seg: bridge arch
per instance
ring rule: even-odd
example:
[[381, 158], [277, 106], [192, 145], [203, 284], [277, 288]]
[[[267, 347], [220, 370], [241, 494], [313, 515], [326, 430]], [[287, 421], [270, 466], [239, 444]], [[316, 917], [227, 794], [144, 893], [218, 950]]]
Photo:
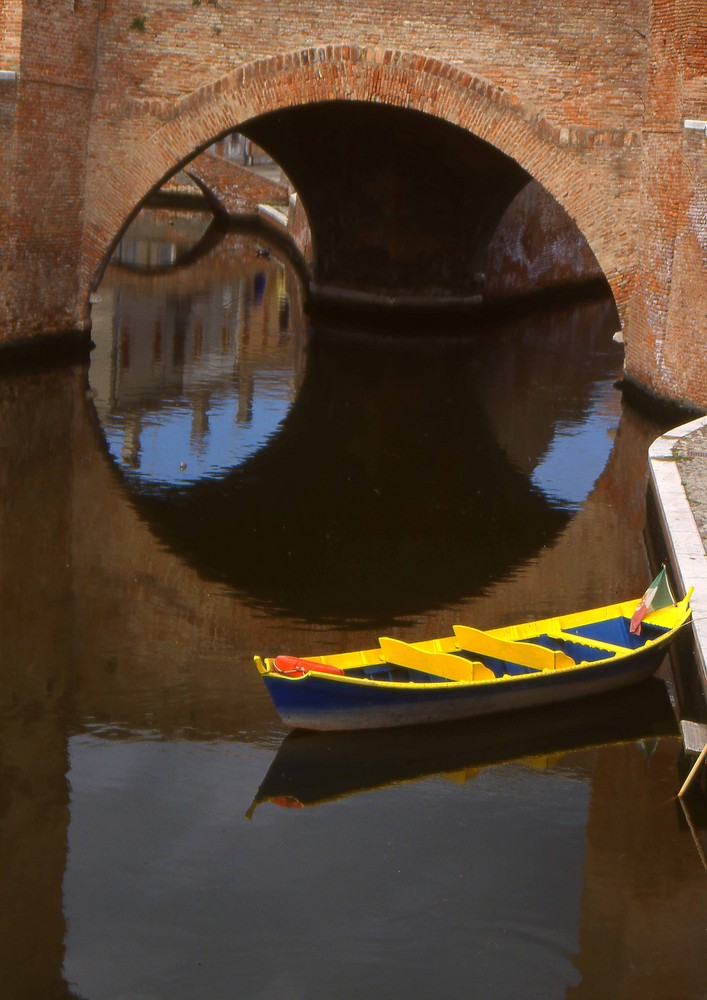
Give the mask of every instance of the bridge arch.
[[631, 283], [637, 201], [639, 140], [637, 133], [614, 129], [600, 130], [554, 124], [511, 92], [473, 73], [422, 55], [395, 50], [344, 45], [327, 45], [284, 54], [243, 65], [214, 81], [174, 101], [126, 98], [111, 110], [128, 132], [136, 119], [151, 122], [150, 134], [127, 145], [127, 152], [114, 160], [110, 143], [98, 133], [91, 136], [95, 167], [88, 177], [83, 249], [86, 307], [91, 284], [99, 274], [112, 245], [143, 199], [169, 176], [218, 137], [270, 114], [332, 102], [348, 102], [410, 110], [463, 130], [508, 157], [546, 189], [570, 215], [587, 240], [612, 289], [621, 316], [625, 311]]

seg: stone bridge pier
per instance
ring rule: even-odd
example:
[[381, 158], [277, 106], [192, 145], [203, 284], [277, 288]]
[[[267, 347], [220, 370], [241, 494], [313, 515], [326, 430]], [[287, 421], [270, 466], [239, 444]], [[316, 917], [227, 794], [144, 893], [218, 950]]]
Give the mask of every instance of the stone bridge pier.
[[304, 10], [287, 0], [245, 0], [237, 5], [146, 0], [135, 10], [113, 0], [2, 0], [0, 21], [0, 342], [7, 347], [32, 343], [42, 352], [71, 331], [87, 339], [91, 321], [90, 297], [121, 234], [149, 195], [214, 141], [236, 129], [253, 138], [278, 160], [294, 182], [311, 223], [313, 248], [309, 292], [313, 305], [359, 304], [370, 310], [415, 307], [465, 308], [478, 300], [494, 234], [532, 182], [573, 222], [612, 290], [624, 335], [626, 378], [650, 395], [699, 409], [707, 408], [707, 159], [707, 41], [702, 0], [600, 0], [584, 8], [569, 0], [545, 0], [541, 13], [516, 0], [491, 0], [477, 7], [462, 0], [437, 0], [394, 10], [380, 0], [345, 6], [338, 0], [317, 0]]

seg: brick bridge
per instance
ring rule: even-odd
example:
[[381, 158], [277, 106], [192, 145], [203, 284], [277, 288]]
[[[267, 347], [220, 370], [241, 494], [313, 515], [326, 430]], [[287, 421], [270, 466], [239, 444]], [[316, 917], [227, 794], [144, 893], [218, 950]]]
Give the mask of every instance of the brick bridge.
[[538, 7], [513, 0], [428, 0], [403, 4], [319, 0], [304, 7], [285, 0], [244, 0], [235, 5], [212, 0], [143, 0], [142, 4], [81, 0], [4, 0], [0, 12], [0, 338], [9, 345], [38, 335], [90, 329], [90, 295], [117, 240], [146, 197], [216, 139], [238, 127], [274, 156], [292, 178], [309, 215], [314, 251], [309, 275], [313, 300], [377, 305], [438, 303], [460, 308], [477, 299], [488, 247], [504, 213], [531, 179], [557, 202], [585, 239], [614, 294], [624, 334], [627, 377], [650, 394], [700, 407], [707, 407], [706, 166], [707, 50], [703, 0], [600, 0], [590, 5], [551, 0]]

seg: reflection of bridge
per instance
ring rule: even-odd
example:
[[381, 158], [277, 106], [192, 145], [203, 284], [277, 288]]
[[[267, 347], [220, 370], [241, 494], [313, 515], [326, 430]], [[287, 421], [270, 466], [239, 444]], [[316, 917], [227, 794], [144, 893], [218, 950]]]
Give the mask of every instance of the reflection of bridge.
[[7, 0], [2, 6], [1, 179], [2, 336], [5, 340], [88, 327], [90, 287], [135, 208], [168, 177], [214, 140], [237, 127], [275, 155], [302, 193], [314, 236], [313, 286], [324, 299], [361, 297], [373, 303], [422, 299], [461, 304], [474, 295], [486, 248], [502, 213], [531, 176], [563, 206], [585, 236], [611, 286], [624, 324], [628, 375], [656, 392], [705, 404], [705, 352], [691, 349], [704, 340], [705, 157], [703, 133], [683, 126], [706, 115], [704, 24], [695, 0], [605, 0], [586, 8], [564, 0], [547, 0], [540, 18], [534, 9], [511, 0], [493, 0], [476, 8], [458, 0], [426, 8], [413, 18], [372, 3], [343, 13], [340, 4], [322, 0], [302, 12], [271, 5], [244, 19], [240, 9], [208, 4], [169, 7], [147, 0], [134, 28], [118, 5], [76, 4], [67, 27], [64, 9]]
[[[597, 377], [596, 357], [602, 357], [612, 379], [616, 355], [601, 349], [614, 320], [610, 301], [597, 301], [525, 322], [522, 339], [516, 323], [476, 337], [397, 346], [343, 337], [317, 342], [326, 332], [318, 329], [310, 347], [306, 377], [285, 423], [261, 451], [244, 461], [229, 462], [225, 451], [216, 458], [219, 478], [193, 482], [193, 473], [178, 474], [179, 454], [168, 471], [170, 445], [165, 434], [140, 456], [143, 422], [159, 422], [160, 409], [190, 411], [193, 437], [207, 430], [210, 398], [232, 392], [233, 372], [238, 378], [238, 413], [251, 411], [253, 381], [293, 365], [298, 388], [303, 378], [303, 359], [292, 338], [281, 339], [278, 290], [285, 284], [294, 297], [289, 317], [298, 328], [297, 284], [291, 271], [256, 258], [255, 246], [232, 234], [187, 272], [127, 273], [118, 268], [103, 285], [91, 376], [96, 406], [111, 446], [126, 470], [153, 469], [151, 474], [130, 475], [135, 501], [160, 535], [206, 576], [247, 594], [249, 599], [312, 619], [382, 621], [481, 591], [556, 537], [568, 517], [529, 480], [550, 444], [557, 415], [557, 392], [549, 408], [532, 390], [546, 384], [550, 366], [560, 364], [553, 385], [572, 384], [564, 416], [572, 424], [581, 419]], [[245, 327], [230, 288], [235, 279], [250, 293], [255, 279], [262, 296]], [[561, 371], [576, 354], [574, 378]], [[172, 315], [172, 303], [180, 302], [179, 318]]]
[[[126, 728], [250, 739], [274, 719], [249, 658], [252, 647], [271, 648], [314, 641], [296, 620], [266, 615], [207, 580], [158, 542], [118, 478], [105, 453], [92, 404], [87, 401], [85, 371], [70, 370], [0, 384], [0, 435], [5, 445], [1, 469], [0, 521], [13, 527], [0, 533], [0, 646], [3, 652], [0, 699], [3, 722], [3, 813], [0, 827], [2, 879], [0, 957], [5, 991], [12, 996], [63, 996], [69, 993], [62, 980], [65, 928], [62, 892], [69, 820], [67, 739], [91, 721]], [[650, 761], [651, 781], [631, 779], [648, 764], [634, 746], [625, 746], [618, 770], [613, 757], [598, 765], [587, 829], [587, 876], [582, 899], [582, 934], [577, 962], [585, 984], [573, 996], [609, 996], [625, 963], [620, 949], [640, 948], [646, 983], [667, 974], [682, 996], [696, 995], [690, 976], [699, 967], [703, 948], [703, 893], [686, 856], [672, 854], [674, 812], [664, 804], [675, 793], [674, 753], [665, 745]], [[647, 574], [641, 547], [646, 443], [656, 433], [625, 410], [611, 460], [582, 512], [540, 553], [523, 578], [512, 578], [419, 623], [427, 631], [446, 628], [453, 616], [489, 624], [518, 617], [541, 600], [558, 609], [578, 600], [576, 553], [584, 553], [582, 575], [591, 589], [598, 581], [621, 580], [627, 592], [638, 591]], [[652, 882], [666, 920], [685, 908], [695, 919], [682, 918], [680, 948], [664, 932], [664, 920], [646, 923], [640, 866], [648, 856], [657, 858]], [[608, 913], [615, 949], [594, 943], [593, 934]], [[637, 512], [635, 521], [616, 518], [614, 497], [632, 491], [620, 509]], [[629, 838], [640, 828], [650, 840], [639, 852]], [[503, 404], [488, 422], [499, 428], [503, 418]], [[585, 957], [602, 954], [599, 966]], [[317, 642], [333, 641], [322, 631]], [[347, 637], [358, 645], [360, 634]]]
[[[338, 338], [321, 343], [316, 336], [308, 351], [307, 372], [295, 402], [276, 435], [245, 464], [217, 479], [157, 491], [135, 485], [135, 503], [162, 538], [205, 576], [228, 584], [251, 600], [309, 620], [365, 621], [367, 628], [394, 615], [412, 615], [436, 602], [446, 604], [480, 591], [552, 540], [566, 523], [567, 515], [547, 500], [494, 441], [477, 394], [477, 341], [439, 341], [429, 346], [394, 348]], [[481, 384], [495, 383], [493, 358], [487, 358]], [[504, 420], [491, 400], [495, 418]]]
[[[27, 378], [21, 384], [24, 401], [11, 391], [2, 399], [3, 521], [13, 518], [14, 532], [2, 534], [3, 590], [3, 647], [9, 658], [28, 665], [20, 679], [6, 672], [3, 683], [43, 686], [48, 663], [54, 663], [58, 678], [73, 679], [75, 704], [81, 717], [107, 715], [139, 727], [153, 711], [153, 725], [166, 730], [183, 725], [210, 732], [253, 731], [272, 714], [249, 663], [252, 647], [275, 648], [303, 626], [282, 612], [273, 616], [228, 594], [216, 581], [202, 576], [159, 543], [140, 512], [140, 496], [132, 497], [108, 460], [92, 404], [86, 403], [82, 372]], [[644, 504], [644, 447], [654, 430], [634, 427], [627, 411], [609, 463], [582, 511], [558, 535], [558, 523], [522, 577], [488, 585], [474, 597], [459, 595], [449, 610], [429, 614], [429, 631], [445, 629], [454, 615], [488, 626], [523, 615], [527, 606], [566, 609], [577, 589], [575, 553], [583, 552], [582, 580], [592, 593], [607, 580], [621, 581], [628, 593], [639, 590], [646, 574], [640, 542]], [[391, 434], [397, 435], [396, 447], [417, 450], [395, 418], [394, 384], [382, 373], [378, 407], [389, 406], [388, 439], [375, 444], [375, 422], [368, 421], [365, 401], [361, 402], [355, 460], [373, 463], [376, 474], [393, 451]], [[502, 387], [509, 377], [502, 364], [494, 377], [490, 362], [485, 368], [489, 395], [483, 406], [497, 440], [513, 439], [503, 427], [511, 415], [502, 396], [493, 394], [494, 380]], [[43, 650], [34, 648], [39, 636], [30, 624], [36, 613], [36, 572], [44, 582], [42, 615], [56, 618], [53, 647]], [[515, 391], [522, 395], [521, 372], [532, 400], [533, 368], [518, 363]], [[321, 382], [308, 391], [312, 406], [332, 395]], [[616, 519], [612, 497], [631, 494], [622, 507], [633, 519]], [[35, 463], [52, 488], [37, 488], [31, 472]], [[67, 594], [73, 593], [71, 621], [64, 620]], [[133, 635], [151, 636], [144, 650], [132, 641]], [[525, 442], [540, 453], [545, 446], [537, 436]], [[275, 452], [287, 451], [284, 434]], [[27, 622], [26, 630], [15, 628], [15, 620]], [[353, 401], [356, 376], [347, 397]], [[258, 461], [275, 462], [263, 452]], [[204, 646], [200, 636], [216, 637]]]
[[[102, 283], [94, 312], [91, 380], [95, 403], [111, 447], [117, 434], [126, 466], [138, 469], [147, 429], [164, 426], [167, 437], [150, 438], [148, 464], [157, 462], [170, 481], [199, 477], [191, 460], [182, 476], [177, 469], [189, 451], [201, 467], [206, 462], [210, 436], [221, 427], [232, 441], [232, 422], [252, 431], [233, 445], [252, 451], [254, 396], [258, 382], [268, 395], [268, 422], [275, 420], [270, 384], [277, 385], [282, 408], [289, 407], [304, 373], [302, 338], [289, 335], [291, 313], [300, 314], [300, 283], [275, 253], [259, 259], [254, 238], [222, 230], [209, 240], [210, 226], [203, 235], [171, 212], [142, 227], [132, 226], [121, 253], [131, 264], [111, 264]], [[175, 458], [169, 475], [170, 458], [164, 451], [165, 443], [186, 449]], [[165, 244], [176, 261], [171, 266], [154, 264], [166, 257]], [[169, 427], [169, 413], [183, 427], [176, 437]], [[191, 232], [195, 241], [190, 248], [182, 241]], [[188, 442], [183, 417], [192, 422]], [[191, 260], [188, 270], [180, 261]]]

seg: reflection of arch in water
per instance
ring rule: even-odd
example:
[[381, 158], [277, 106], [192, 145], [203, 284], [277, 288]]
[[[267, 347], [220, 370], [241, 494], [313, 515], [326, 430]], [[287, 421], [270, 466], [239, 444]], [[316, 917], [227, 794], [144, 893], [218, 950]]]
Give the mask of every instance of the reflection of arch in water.
[[[212, 255], [217, 254], [228, 237], [234, 234], [250, 235], [267, 245], [266, 255], [270, 257], [270, 247], [276, 248], [276, 254], [296, 271], [300, 282], [305, 280], [304, 266], [301, 258], [293, 248], [291, 241], [274, 228], [260, 221], [253, 221], [247, 218], [242, 220], [213, 216], [203, 233], [195, 243], [180, 252], [176, 253], [174, 258], [166, 264], [150, 265], [135, 264], [121, 259], [116, 255], [111, 259], [110, 268], [130, 274], [148, 276], [167, 276], [204, 262]], [[123, 235], [123, 241], [130, 238], [130, 229]]]
[[[130, 273], [144, 275], [167, 275], [181, 269], [192, 266], [208, 256], [222, 243], [229, 229], [220, 219], [213, 218], [203, 233], [197, 241], [186, 249], [176, 253], [174, 259], [170, 263], [151, 266], [131, 263], [115, 257], [111, 264], [112, 268]], [[129, 239], [129, 229], [124, 236], [124, 240]]]
[[[87, 457], [73, 463], [81, 472], [72, 494], [76, 512], [72, 552], [75, 628], [83, 640], [67, 667], [76, 679], [76, 708], [82, 718], [118, 719], [136, 729], [155, 728], [162, 732], [240, 733], [258, 743], [277, 719], [252, 663], [252, 651], [302, 650], [359, 648], [362, 644], [350, 619], [321, 631], [316, 624], [285, 616], [267, 603], [267, 596], [235, 594], [217, 585], [189, 548], [191, 538], [180, 549], [157, 523], [161, 510], [146, 507], [137, 496], [133, 483], [121, 476], [109, 453], [94, 406], [89, 402], [83, 404], [82, 436], [76, 453]], [[636, 594], [649, 578], [642, 538], [646, 448], [659, 429], [644, 425], [631, 410], [624, 409], [621, 428], [609, 460], [585, 505], [551, 544], [479, 594], [466, 593], [453, 607], [429, 608], [423, 619], [385, 623], [406, 639], [442, 633], [456, 620], [490, 628], [534, 614], [537, 618]], [[153, 637], [144, 649], [134, 638], [138, 633]], [[371, 643], [379, 633], [376, 620], [370, 624]]]
[[[417, 612], [478, 593], [550, 543], [566, 523], [569, 515], [532, 485], [528, 473], [515, 467], [489, 431], [489, 400], [481, 401], [488, 385], [495, 383], [494, 354], [486, 341], [463, 340], [412, 345], [320, 338], [311, 346], [307, 373], [298, 398], [279, 431], [260, 452], [216, 482], [199, 482], [185, 489], [136, 489], [135, 500], [158, 534], [207, 577], [219, 579], [254, 601], [314, 620], [333, 618], [374, 621]], [[586, 395], [599, 374], [590, 368], [579, 374]], [[494, 412], [495, 425], [504, 414]]]
[[213, 463], [219, 468], [235, 464], [258, 447], [261, 439], [272, 432], [294, 398], [304, 365], [300, 315], [300, 285], [292, 268], [275, 247], [263, 259], [258, 255], [259, 244], [253, 235], [230, 229], [221, 232], [219, 242], [190, 267], [129, 271], [114, 264], [108, 269], [94, 313], [94, 347], [90, 376], [96, 405], [113, 453], [126, 466], [143, 470], [147, 477], [179, 482], [207, 473]]

